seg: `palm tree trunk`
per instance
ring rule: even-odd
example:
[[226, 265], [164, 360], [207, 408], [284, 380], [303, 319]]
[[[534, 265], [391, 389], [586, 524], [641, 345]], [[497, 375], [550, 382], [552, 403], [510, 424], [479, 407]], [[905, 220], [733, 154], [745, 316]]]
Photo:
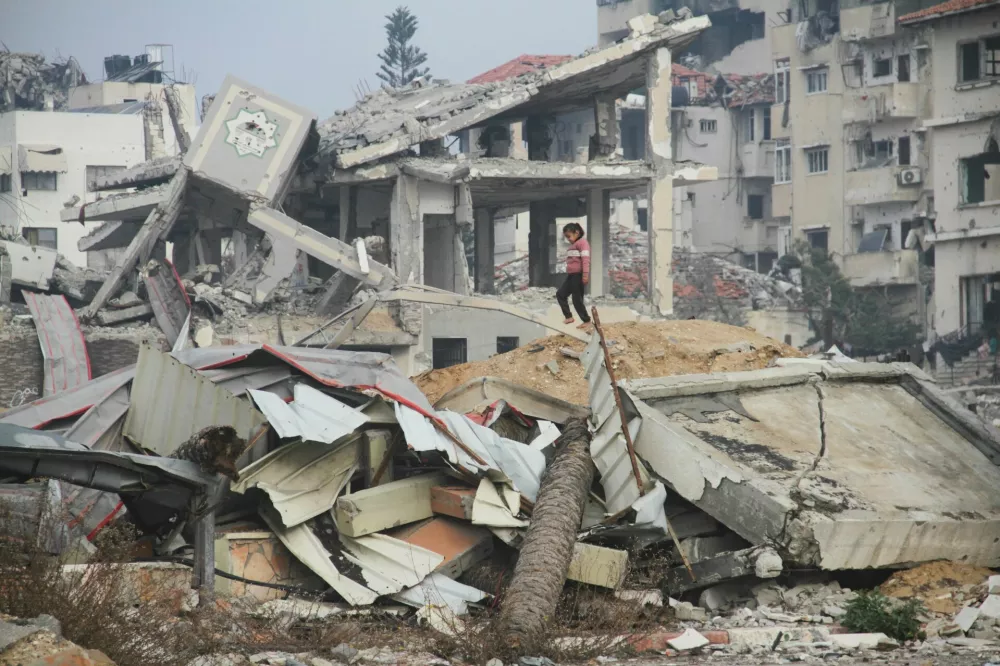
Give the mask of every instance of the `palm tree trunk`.
[[577, 420], [569, 422], [557, 444], [558, 450], [542, 481], [532, 516], [509, 589], [502, 603], [501, 626], [514, 644], [524, 644], [541, 635], [546, 624], [554, 616], [572, 557], [577, 533], [581, 524], [585, 500], [595, 472], [589, 449], [590, 435], [586, 421]]

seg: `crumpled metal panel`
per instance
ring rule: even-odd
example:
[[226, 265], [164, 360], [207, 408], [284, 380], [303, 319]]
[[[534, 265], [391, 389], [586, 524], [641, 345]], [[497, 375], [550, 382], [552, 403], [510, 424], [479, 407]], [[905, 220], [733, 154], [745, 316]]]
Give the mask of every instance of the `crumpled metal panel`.
[[448, 607], [457, 615], [465, 615], [468, 610], [468, 604], [480, 602], [490, 595], [477, 589], [448, 578], [442, 574], [432, 573], [419, 584], [395, 595], [393, 599], [417, 608], [422, 608], [426, 606]]
[[281, 438], [296, 438], [308, 441], [330, 444], [349, 435], [368, 422], [370, 418], [361, 412], [351, 408], [337, 400], [303, 384], [296, 384], [293, 391], [294, 401], [291, 405], [272, 393], [264, 391], [250, 390], [249, 394], [255, 403]]
[[311, 441], [293, 443], [283, 446], [241, 471], [240, 481], [232, 487], [232, 491], [241, 494], [252, 488], [257, 488], [267, 493], [284, 526], [291, 528], [330, 510], [360, 464], [360, 433], [336, 447]]
[[186, 325], [191, 307], [190, 301], [180, 279], [171, 263], [165, 259], [152, 259], [142, 272], [142, 277], [156, 321], [171, 347], [177, 343], [180, 335], [187, 330]]
[[414, 450], [426, 452], [437, 451], [443, 452], [451, 463], [477, 476], [488, 470], [498, 471], [512, 481], [519, 492], [531, 501], [535, 501], [546, 462], [544, 454], [518, 442], [502, 438], [492, 430], [476, 424], [463, 415], [446, 411], [438, 412], [435, 416], [469, 449], [485, 461], [485, 465], [479, 463], [453, 441], [439, 431], [426, 416], [397, 403], [395, 410], [398, 421], [404, 432], [408, 445]]
[[43, 395], [48, 396], [85, 384], [91, 380], [91, 367], [86, 345], [76, 316], [63, 295], [47, 295], [24, 291], [23, 295], [34, 321], [44, 359]]
[[125, 435], [144, 448], [163, 456], [169, 456], [195, 433], [208, 426], [225, 425], [233, 426], [241, 437], [251, 442], [266, 422], [266, 418], [249, 403], [216, 386], [196, 371], [171, 357], [144, 344], [140, 349], [135, 376], [131, 390], [131, 402], [125, 422]]

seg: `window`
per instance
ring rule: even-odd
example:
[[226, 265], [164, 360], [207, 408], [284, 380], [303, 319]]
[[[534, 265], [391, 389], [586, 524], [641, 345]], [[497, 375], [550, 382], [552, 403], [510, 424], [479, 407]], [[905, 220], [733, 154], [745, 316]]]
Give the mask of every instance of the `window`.
[[791, 144], [786, 140], [778, 140], [775, 150], [775, 174], [774, 179], [775, 183], [787, 183], [791, 181]]
[[828, 173], [829, 148], [821, 148], [806, 151], [808, 170], [810, 174]]
[[821, 250], [827, 253], [828, 249], [828, 230], [823, 229], [806, 232], [806, 237], [811, 248]]
[[908, 55], [902, 55], [897, 57], [897, 80], [900, 82], [908, 82], [911, 80], [910, 73], [910, 56]]
[[908, 166], [911, 164], [910, 141], [910, 136], [902, 136], [897, 139], [897, 148], [898, 164], [901, 166]]
[[22, 229], [23, 237], [33, 246], [39, 246], [49, 248], [54, 250], [57, 249], [57, 229], [53, 228], [45, 228], [27, 227]]
[[432, 363], [434, 369], [440, 369], [462, 364], [467, 363], [467, 350], [468, 344], [466, 338], [434, 338], [432, 341]]
[[9, 174], [0, 174], [0, 193], [7, 193], [12, 191], [12, 176]]
[[755, 124], [756, 116], [754, 109], [750, 108], [748, 111], [746, 117], [746, 130], [747, 142], [751, 142], [755, 141]]
[[57, 175], [53, 172], [21, 172], [21, 186], [24, 190], [33, 191], [55, 191], [57, 188]]
[[124, 170], [127, 167], [121, 166], [87, 166], [86, 169], [87, 187], [87, 191], [94, 191], [92, 184], [97, 178], [101, 178], [109, 176]]
[[568, 157], [574, 155], [573, 144], [573, 140], [562, 140], [560, 148], [561, 153], [564, 157]]
[[717, 133], [717, 121], [713, 120], [701, 119], [700, 122], [700, 131], [703, 133]]
[[807, 94], [812, 94], [823, 93], [827, 91], [828, 79], [828, 69], [823, 68], [809, 71], [806, 75], [807, 79]]
[[962, 201], [966, 204], [975, 204], [990, 201], [1000, 201], [1000, 149], [996, 141], [991, 141], [988, 152], [961, 160], [961, 171], [963, 182]]
[[747, 208], [748, 218], [758, 220], [764, 218], [764, 199], [763, 195], [751, 194], [747, 196]]
[[648, 229], [648, 208], [637, 208], [637, 223], [639, 228], [642, 232], [646, 232]]
[[913, 221], [904, 220], [900, 222], [900, 245], [899, 250], [906, 249], [907, 239], [911, 230], [914, 226]]
[[891, 76], [892, 72], [892, 60], [889, 58], [875, 58], [873, 61], [873, 77], [876, 78]]
[[856, 142], [856, 157], [859, 168], [876, 168], [885, 166], [890, 162], [893, 155], [893, 142], [889, 140], [872, 141], [870, 139]]
[[519, 348], [519, 338], [515, 336], [497, 336], [496, 343], [497, 354], [504, 354]]
[[790, 90], [790, 60], [786, 58], [775, 61], [775, 69], [776, 103], [783, 104], [789, 100]]
[[698, 98], [699, 94], [698, 84], [697, 79], [686, 77], [681, 77], [681, 83], [688, 91], [690, 99], [694, 99]]
[[763, 140], [767, 141], [771, 140], [771, 107], [767, 106], [762, 108], [763, 122]]
[[959, 57], [960, 65], [959, 78], [960, 82], [969, 82], [989, 78], [1000, 78], [1000, 35], [959, 45]]

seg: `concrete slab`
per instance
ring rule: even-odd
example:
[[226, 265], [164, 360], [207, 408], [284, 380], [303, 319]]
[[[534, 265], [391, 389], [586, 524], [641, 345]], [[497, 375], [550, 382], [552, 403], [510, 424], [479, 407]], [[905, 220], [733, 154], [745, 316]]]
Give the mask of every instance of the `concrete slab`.
[[[164, 185], [134, 192], [112, 194], [99, 200], [82, 206], [85, 221], [90, 222], [111, 220], [143, 222], [153, 209], [168, 197], [168, 186]], [[60, 210], [60, 220], [69, 223], [79, 223], [81, 206], [74, 206]]]
[[[832, 570], [880, 567], [950, 558], [990, 568], [1000, 563], [1000, 499], [994, 491], [1000, 482], [1000, 471], [973, 440], [987, 435], [965, 431], [964, 416], [943, 401], [928, 406], [911, 384], [923, 385], [901, 365], [875, 368], [861, 367], [818, 374], [812, 369], [786, 368], [705, 377], [703, 394], [692, 377], [632, 383], [643, 421], [636, 443], [637, 452], [676, 492], [757, 546], [774, 541], [786, 562]], [[810, 374], [803, 382], [794, 372]]]

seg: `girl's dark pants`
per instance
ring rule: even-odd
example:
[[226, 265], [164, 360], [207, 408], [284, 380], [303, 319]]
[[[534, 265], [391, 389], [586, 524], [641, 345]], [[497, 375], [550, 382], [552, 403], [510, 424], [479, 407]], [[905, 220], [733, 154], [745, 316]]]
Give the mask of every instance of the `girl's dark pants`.
[[556, 296], [559, 304], [566, 319], [571, 319], [572, 317], [568, 302], [569, 297], [572, 296], [573, 304], [583, 323], [590, 323], [590, 317], [584, 304], [584, 290], [583, 277], [582, 273], [572, 273], [567, 275], [567, 279], [557, 292]]

